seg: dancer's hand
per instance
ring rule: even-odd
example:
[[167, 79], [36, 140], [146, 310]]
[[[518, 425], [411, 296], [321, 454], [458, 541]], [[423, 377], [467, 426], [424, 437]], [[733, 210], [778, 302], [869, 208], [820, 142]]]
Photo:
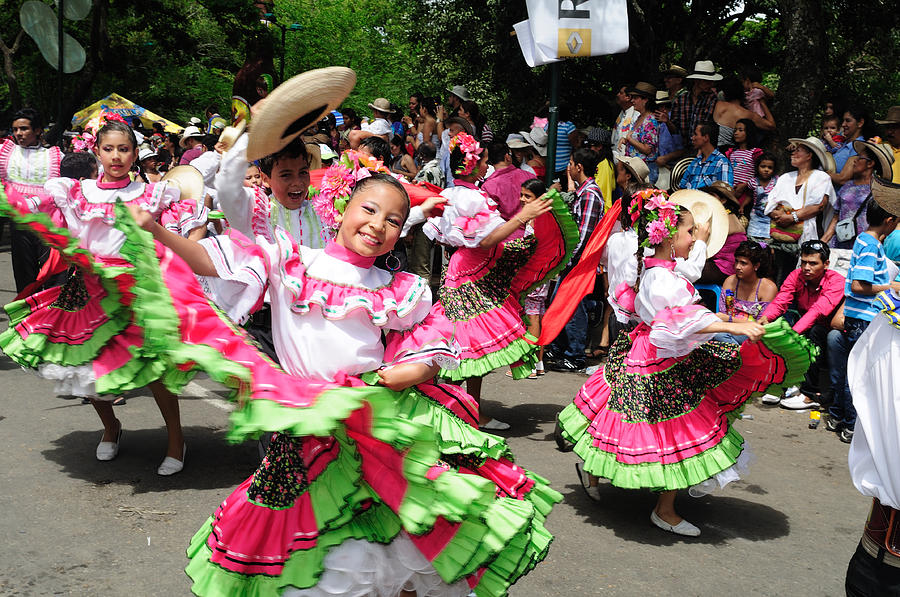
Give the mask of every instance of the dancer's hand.
[[735, 322], [728, 325], [732, 328], [731, 334], [747, 336], [750, 341], [755, 342], [761, 339], [765, 332], [765, 328], [757, 322], [748, 321], [744, 322]]
[[422, 210], [423, 214], [426, 218], [431, 218], [434, 214], [434, 210], [435, 206], [443, 204], [447, 202], [447, 198], [439, 195], [438, 195], [427, 198], [421, 205]]
[[380, 378], [380, 384], [392, 390], [399, 391], [429, 380], [433, 378], [439, 371], [440, 367], [436, 365], [430, 366], [423, 363], [406, 363], [387, 368], [379, 369], [377, 372]]
[[553, 200], [546, 198], [546, 195], [543, 195], [539, 198], [529, 203], [524, 204], [520, 212], [516, 214], [516, 218], [520, 219], [520, 221], [528, 222], [552, 209]]
[[151, 213], [145, 210], [134, 203], [127, 203], [126, 206], [137, 224], [144, 230], [151, 231], [156, 224], [155, 219]]

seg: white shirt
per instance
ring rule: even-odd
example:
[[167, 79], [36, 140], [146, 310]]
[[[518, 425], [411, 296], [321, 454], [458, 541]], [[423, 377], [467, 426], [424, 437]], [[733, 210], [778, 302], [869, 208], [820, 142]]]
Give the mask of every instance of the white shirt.
[[[826, 197], [831, 198], [836, 195], [830, 176], [821, 170], [813, 170], [798, 192], [796, 188], [798, 171], [789, 172], [780, 176], [769, 196], [764, 212], [767, 216], [780, 204], [785, 204], [795, 210], [811, 205], [818, 205], [825, 201]], [[816, 223], [816, 218], [809, 218], [803, 222], [803, 232], [797, 243], [802, 243], [808, 240], [813, 240], [818, 238]]]

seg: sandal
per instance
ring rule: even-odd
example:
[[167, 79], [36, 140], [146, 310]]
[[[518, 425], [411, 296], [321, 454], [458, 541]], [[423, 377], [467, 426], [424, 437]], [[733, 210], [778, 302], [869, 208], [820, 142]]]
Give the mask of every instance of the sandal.
[[601, 359], [607, 356], [609, 351], [609, 347], [607, 346], [605, 347], [601, 346], [593, 349], [586, 349], [585, 352], [586, 357], [598, 359]]
[[112, 401], [112, 405], [115, 406], [121, 406], [127, 404], [127, 401], [125, 396], [118, 396]]

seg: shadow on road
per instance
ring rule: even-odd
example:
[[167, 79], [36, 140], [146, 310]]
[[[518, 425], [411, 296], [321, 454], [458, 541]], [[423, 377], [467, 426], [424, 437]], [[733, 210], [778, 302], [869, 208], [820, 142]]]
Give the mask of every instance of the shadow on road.
[[[486, 413], [510, 424], [512, 428], [497, 434], [506, 437], [525, 437], [541, 431], [541, 427], [549, 423], [553, 424], [558, 413], [563, 407], [556, 403], [530, 403], [522, 404], [511, 407], [495, 400], [482, 399], [481, 406]], [[553, 442], [552, 434], [546, 436], [547, 441]]]
[[116, 459], [106, 462], [96, 461], [94, 454], [101, 430], [71, 432], [52, 442], [53, 447], [41, 452], [47, 459], [58, 464], [62, 473], [92, 483], [130, 485], [136, 494], [188, 489], [231, 489], [253, 473], [259, 463], [259, 459], [256, 442], [248, 442], [238, 445], [230, 445], [225, 441], [224, 430], [216, 430], [205, 427], [184, 427], [184, 433], [188, 447], [184, 471], [166, 478], [157, 475], [156, 470], [165, 455], [166, 438], [164, 429], [129, 429], [126, 422], [119, 453]]
[[648, 490], [626, 490], [601, 482], [600, 488], [601, 502], [593, 502], [584, 492], [580, 484], [569, 484], [564, 491], [564, 502], [570, 506], [589, 524], [608, 528], [621, 538], [642, 544], [667, 545], [686, 542], [721, 545], [738, 538], [751, 541], [769, 541], [788, 535], [790, 528], [789, 518], [783, 513], [767, 505], [734, 496], [743, 492], [759, 495], [759, 487], [738, 482], [732, 484], [723, 492], [700, 498], [691, 498], [684, 492], [679, 492], [675, 508], [683, 517], [699, 527], [702, 533], [697, 538], [683, 537], [660, 530], [650, 523], [649, 516], [656, 502], [656, 494]]

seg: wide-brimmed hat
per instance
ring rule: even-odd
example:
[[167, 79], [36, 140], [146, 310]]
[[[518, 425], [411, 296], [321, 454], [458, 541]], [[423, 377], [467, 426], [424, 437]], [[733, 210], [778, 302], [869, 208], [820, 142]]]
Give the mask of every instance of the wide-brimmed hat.
[[202, 122], [200, 118], [196, 117], [191, 117], [188, 122], [189, 126], [199, 126]]
[[390, 134], [392, 130], [391, 124], [386, 119], [378, 118], [368, 124], [362, 125], [362, 130], [370, 132], [375, 135], [381, 135]]
[[158, 154], [154, 149], [145, 146], [140, 148], [138, 155], [138, 160], [141, 161], [152, 157], [156, 157]]
[[668, 91], [662, 91], [657, 91], [655, 101], [657, 105], [661, 105], [673, 102], [669, 95]]
[[680, 160], [671, 168], [670, 181], [670, 189], [674, 191], [681, 189], [680, 183], [682, 178], [690, 164], [695, 158], [693, 157], [685, 157]]
[[823, 170], [829, 173], [836, 173], [836, 164], [833, 155], [826, 149], [822, 140], [816, 137], [809, 137], [804, 139], [798, 138], [790, 138], [789, 143], [796, 145], [802, 145], [811, 151], [818, 159], [820, 165]]
[[448, 127], [452, 124], [456, 124], [460, 125], [467, 134], [474, 136], [475, 133], [474, 128], [471, 123], [467, 120], [463, 118], [458, 116], [454, 116], [449, 118], [444, 121], [445, 127]]
[[640, 81], [625, 90], [627, 94], [633, 94], [643, 96], [643, 97], [655, 99], [657, 91], [655, 86], [646, 82]]
[[384, 113], [392, 114], [394, 111], [391, 107], [390, 101], [385, 98], [376, 98], [374, 101], [367, 104], [369, 108]]
[[735, 196], [733, 187], [729, 183], [722, 181], [714, 181], [713, 183], [699, 189], [703, 191], [714, 195], [725, 202], [732, 203], [735, 207], [739, 207], [739, 202], [736, 196]]
[[185, 200], [203, 200], [204, 182], [202, 173], [195, 167], [188, 165], [180, 165], [168, 170], [162, 178], [162, 180], [179, 189], [180, 193], [180, 199]]
[[205, 133], [201, 131], [198, 127], [194, 126], [188, 126], [183, 130], [181, 141], [180, 139], [179, 144], [182, 148], [186, 147], [186, 143], [187, 139], [192, 138], [201, 138], [205, 136]]
[[507, 146], [511, 149], [520, 149], [529, 148], [532, 146], [525, 141], [523, 135], [516, 133], [512, 133], [507, 136], [506, 142]]
[[690, 79], [699, 79], [713, 81], [718, 81], [724, 79], [721, 74], [717, 73], [713, 62], [708, 60], [702, 60], [696, 62], [692, 73], [685, 78]]
[[724, 245], [727, 237], [729, 228], [728, 215], [720, 201], [710, 194], [697, 189], [685, 189], [676, 191], [670, 195], [670, 199], [677, 204], [689, 210], [693, 217], [695, 225], [709, 222], [710, 236], [707, 242], [707, 259], [718, 253]]
[[895, 216], [900, 217], [900, 184], [896, 184], [878, 176], [874, 176], [871, 185], [871, 191], [873, 199], [886, 211]]
[[520, 131], [520, 133], [523, 137], [537, 152], [540, 156], [545, 157], [547, 153], [548, 134], [541, 127], [536, 127], [528, 131]]
[[641, 184], [647, 184], [649, 181], [649, 169], [645, 161], [635, 156], [619, 156], [618, 161], [631, 175], [634, 182]]
[[247, 159], [253, 161], [278, 152], [328, 112], [338, 107], [349, 94], [356, 82], [356, 74], [352, 69], [341, 67], [329, 67], [305, 72], [286, 81], [273, 90], [254, 114], [247, 149]]
[[471, 101], [471, 98], [465, 86], [460, 85], [456, 85], [450, 89], [449, 93], [456, 96], [463, 101]]
[[662, 73], [662, 77], [671, 76], [685, 78], [688, 74], [687, 70], [680, 66], [676, 64], [672, 64], [669, 68]]
[[853, 140], [853, 148], [859, 155], [864, 151], [876, 161], [876, 173], [883, 178], [892, 178], [892, 165], [894, 161], [893, 149], [890, 145], [868, 141]]
[[876, 123], [881, 125], [896, 124], [900, 124], [900, 105], [896, 106], [892, 106], [889, 108], [885, 117], [883, 120], [875, 120]]

